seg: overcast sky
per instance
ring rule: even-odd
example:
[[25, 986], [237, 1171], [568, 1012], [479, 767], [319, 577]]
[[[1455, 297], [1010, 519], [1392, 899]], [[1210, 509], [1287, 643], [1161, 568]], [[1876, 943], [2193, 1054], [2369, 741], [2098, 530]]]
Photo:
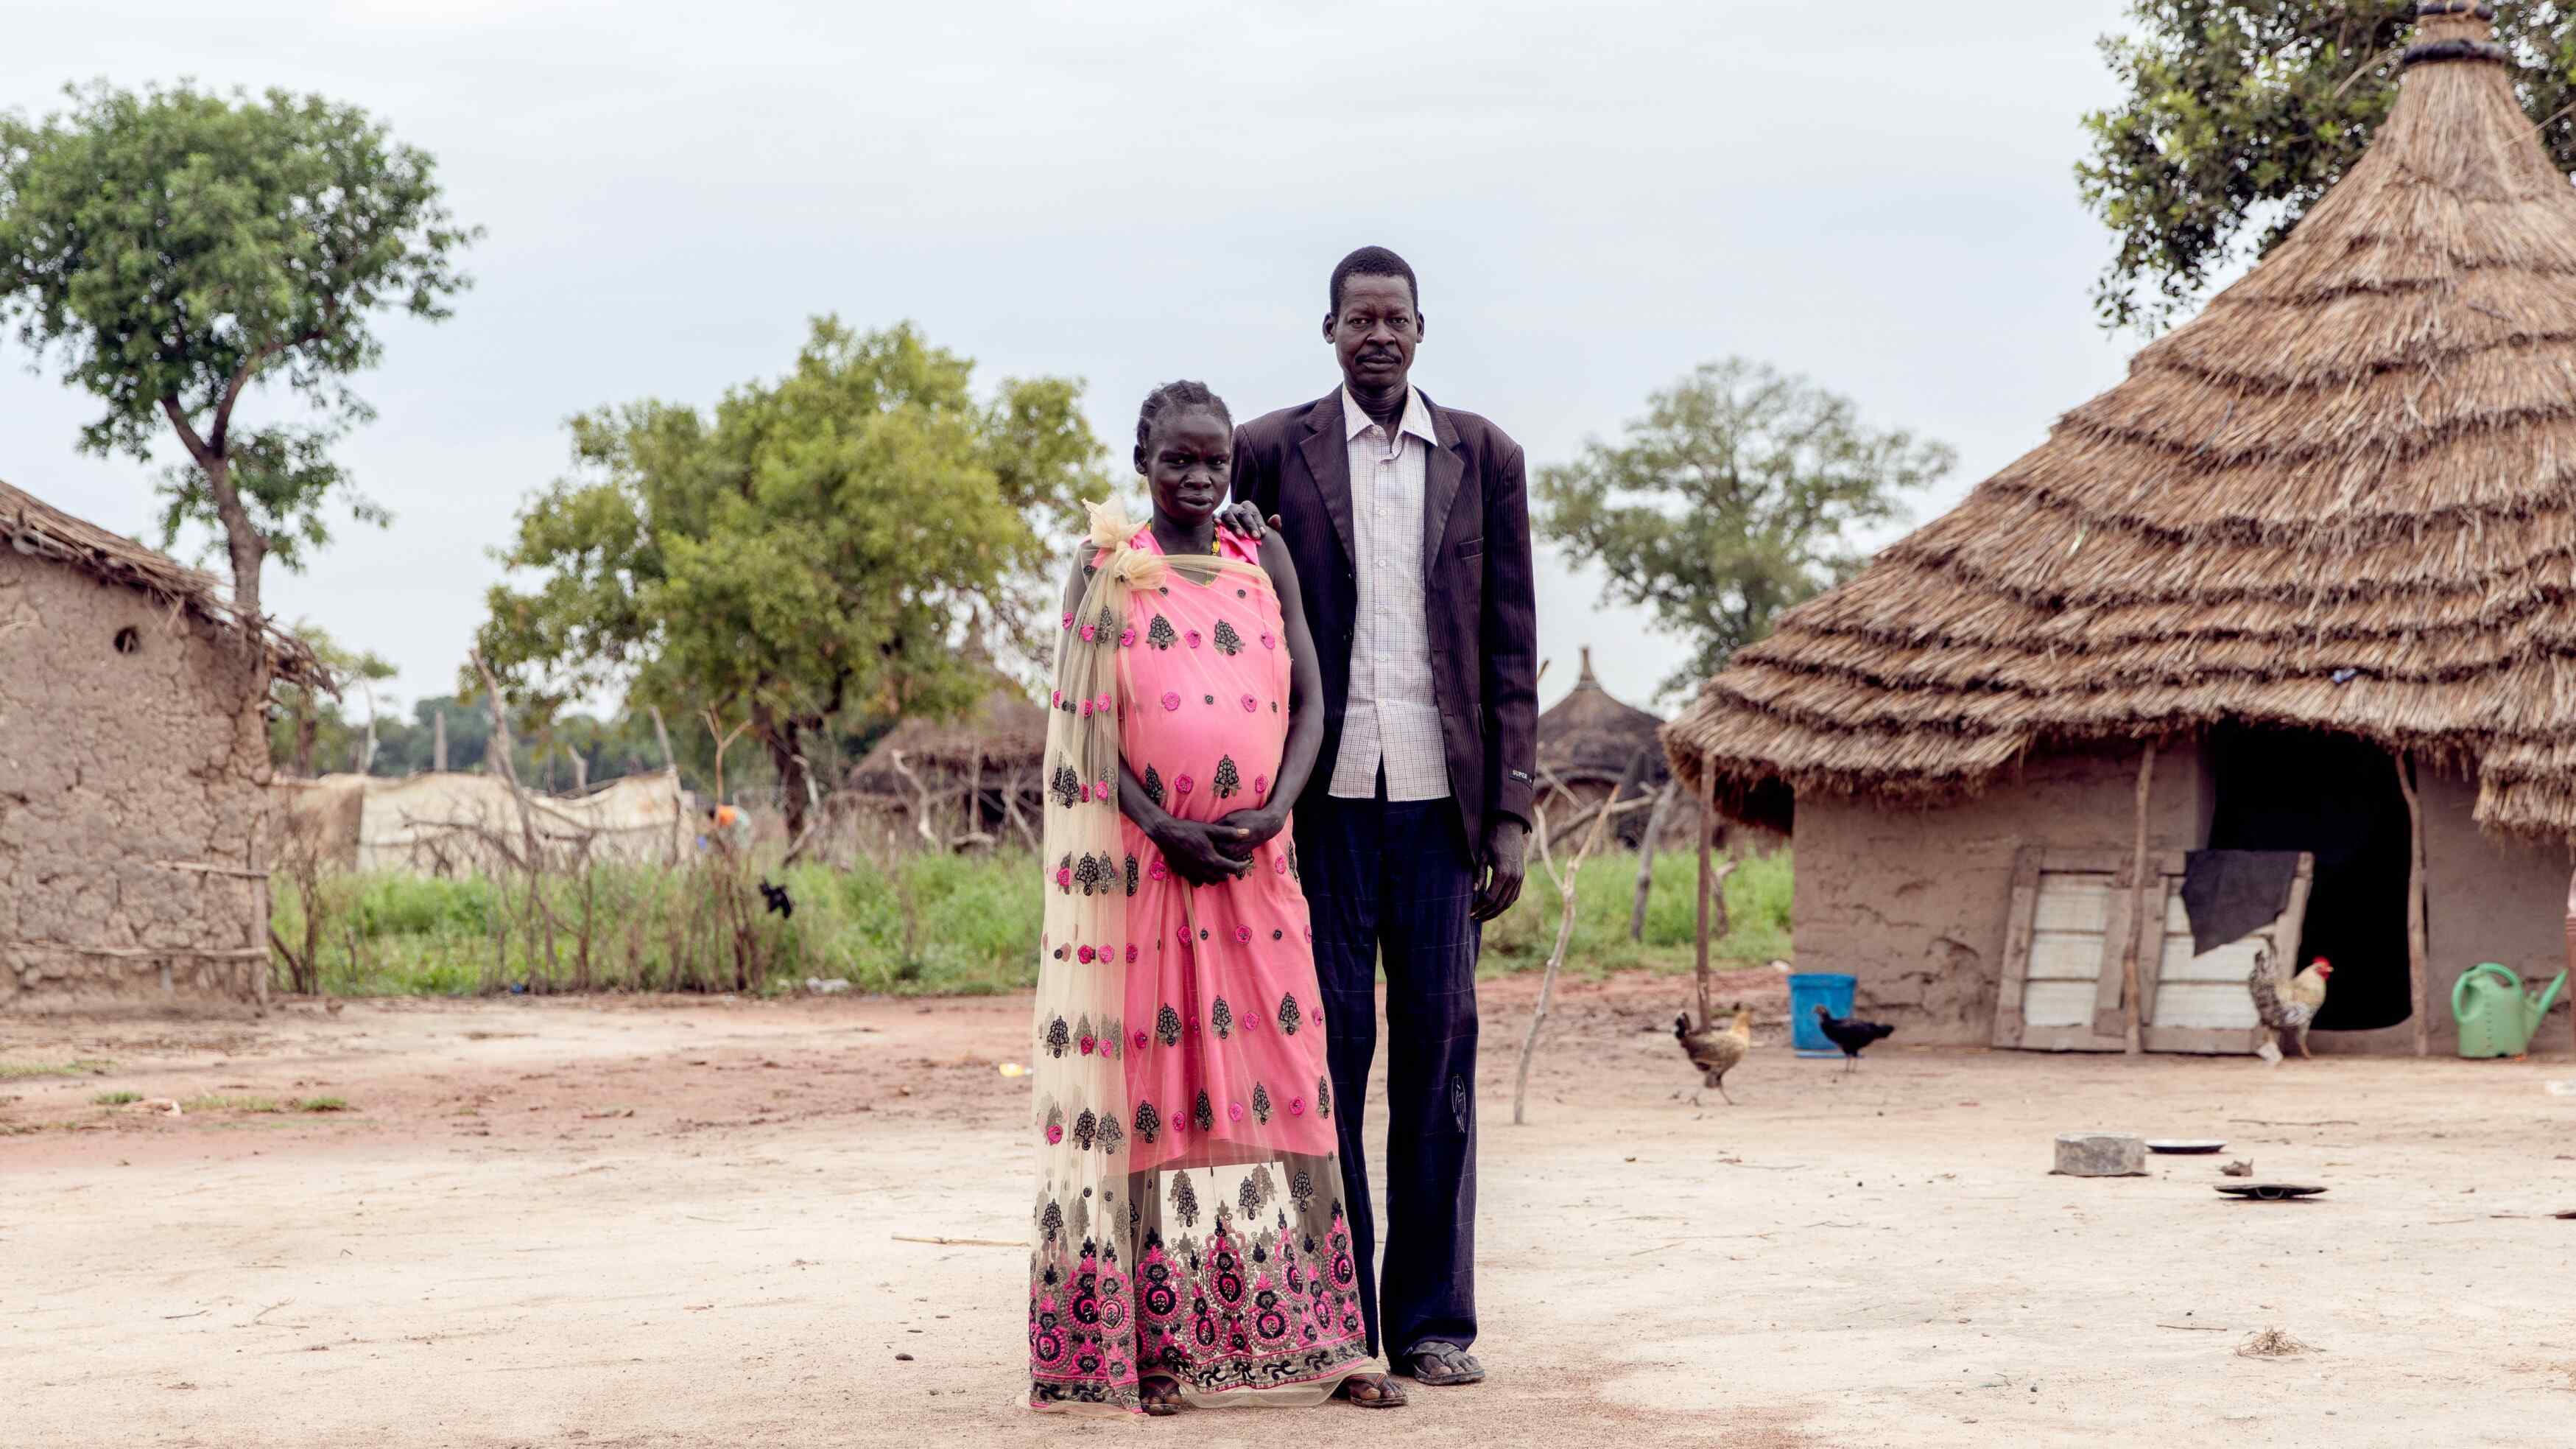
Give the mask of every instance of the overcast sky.
[[[1567, 459], [1696, 363], [1733, 354], [1766, 361], [1857, 398], [1866, 418], [1954, 443], [1962, 467], [1914, 512], [1926, 519], [2042, 438], [2052, 418], [2118, 378], [2138, 340], [2097, 330], [2087, 290], [2111, 243], [2075, 197], [2081, 114], [2113, 98], [2093, 40], [2121, 22], [2119, 0], [1845, 0], [1832, 4], [1734, 0], [1315, 0], [861, 3], [844, 0], [229, 0], [217, 5], [85, 0], [19, 10], [0, 49], [0, 108], [47, 112], [67, 80], [289, 87], [360, 104], [437, 158], [458, 218], [489, 229], [466, 263], [478, 282], [445, 325], [386, 324], [386, 363], [360, 385], [382, 416], [341, 451], [363, 490], [398, 516], [391, 531], [350, 530], [300, 577], [269, 568], [271, 609], [394, 660], [404, 701], [450, 689], [521, 499], [564, 471], [569, 414], [644, 396], [708, 405], [730, 384], [782, 372], [817, 312], [867, 327], [909, 319], [995, 376], [1074, 374], [1103, 440], [1131, 438], [1136, 402], [1161, 380], [1204, 377], [1244, 416], [1323, 395], [1337, 378], [1317, 330], [1330, 265], [1357, 244], [1392, 245], [1421, 273], [1428, 334], [1414, 377], [1433, 398], [1493, 417], [1540, 463]], [[25, 350], [0, 339], [0, 477], [121, 532], [151, 529], [149, 468], [73, 451], [91, 402], [25, 370]], [[1571, 686], [1583, 643], [1612, 691], [1645, 703], [1679, 649], [1542, 548], [1539, 605], [1549, 700]]]

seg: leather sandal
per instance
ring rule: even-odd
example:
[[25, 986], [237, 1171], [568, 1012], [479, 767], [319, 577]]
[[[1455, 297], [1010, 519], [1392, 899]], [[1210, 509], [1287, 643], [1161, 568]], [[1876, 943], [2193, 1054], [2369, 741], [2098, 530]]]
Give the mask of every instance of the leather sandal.
[[1355, 1373], [1344, 1378], [1336, 1388], [1333, 1396], [1361, 1408], [1386, 1409], [1404, 1407], [1408, 1401], [1406, 1394], [1388, 1375], [1376, 1373]]
[[1487, 1375], [1481, 1364], [1460, 1345], [1430, 1340], [1420, 1345], [1403, 1357], [1402, 1366], [1418, 1382], [1428, 1386], [1456, 1386], [1482, 1382]]

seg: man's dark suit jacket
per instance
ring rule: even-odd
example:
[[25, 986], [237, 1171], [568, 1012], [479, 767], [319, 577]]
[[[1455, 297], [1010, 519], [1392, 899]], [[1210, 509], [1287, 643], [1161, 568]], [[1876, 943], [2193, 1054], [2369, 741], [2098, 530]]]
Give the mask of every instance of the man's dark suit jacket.
[[[1469, 850], [1482, 856], [1487, 825], [1499, 814], [1530, 821], [1534, 794], [1536, 652], [1533, 579], [1523, 451], [1507, 434], [1479, 415], [1440, 407], [1425, 394], [1424, 401], [1439, 442], [1426, 459], [1424, 552], [1430, 662], [1451, 787], [1467, 830]], [[1327, 788], [1338, 755], [1347, 701], [1356, 601], [1351, 482], [1341, 388], [1319, 401], [1274, 412], [1237, 428], [1233, 469], [1233, 495], [1276, 517], [1298, 573], [1309, 625], [1321, 655], [1326, 731], [1310, 792]]]

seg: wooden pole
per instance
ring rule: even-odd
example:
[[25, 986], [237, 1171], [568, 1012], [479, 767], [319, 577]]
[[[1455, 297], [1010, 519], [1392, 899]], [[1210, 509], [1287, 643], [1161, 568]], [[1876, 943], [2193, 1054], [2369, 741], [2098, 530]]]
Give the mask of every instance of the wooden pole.
[[2410, 815], [2410, 874], [2407, 901], [2412, 1033], [2416, 1056], [2429, 1056], [2429, 1026], [2427, 1018], [2427, 979], [2429, 950], [2426, 907], [2426, 858], [2423, 814], [2413, 772], [2411, 753], [2402, 751], [2395, 756], [2396, 769]]
[[686, 812], [675, 757], [662, 713], [657, 706], [651, 706], [650, 713], [656, 736], [667, 770], [672, 774], [674, 787], [672, 824], [669, 847], [669, 863], [676, 865], [682, 858], [682, 819]]
[[1673, 802], [1678, 798], [1679, 781], [1668, 781], [1657, 794], [1639, 850], [1639, 861], [1629, 933], [1633, 941], [1641, 943], [1653, 877], [1653, 866], [1659, 838], [1666, 825]]
[[1520, 1052], [1513, 1103], [1513, 1124], [1523, 1125], [1527, 1083], [1539, 1038], [1552, 1004], [1553, 988], [1569, 949], [1578, 907], [1577, 878], [1584, 863], [1599, 845], [1613, 816], [1649, 803], [1642, 798], [1623, 805], [1608, 801], [1595, 816], [1579, 850], [1560, 873], [1554, 861], [1545, 807], [1537, 807], [1536, 837], [1542, 866], [1559, 889], [1560, 919], [1554, 946], [1545, 967], [1536, 1006]]
[[448, 748], [444, 705], [433, 708], [433, 752], [432, 772], [442, 774], [448, 772]]
[[1713, 881], [1712, 845], [1715, 825], [1715, 781], [1712, 763], [1704, 755], [1701, 761], [1702, 777], [1699, 798], [1695, 973], [1699, 1008], [1698, 1028], [1705, 1029], [1711, 1024], [1711, 896]]
[[497, 680], [477, 649], [469, 652], [469, 658], [484, 683], [489, 711], [493, 721], [493, 751], [497, 759], [499, 771], [517, 808], [527, 853], [526, 866], [531, 878], [530, 889], [535, 890], [535, 877], [542, 867], [542, 849], [533, 814], [515, 773], [513, 742], [502, 692]]
[[[2135, 791], [2131, 877], [2130, 934], [2123, 953], [2124, 1041], [2126, 1054], [2136, 1055], [2142, 1053], [2141, 995], [2139, 973], [2140, 942], [2151, 926], [2145, 919], [2150, 864], [2148, 856], [2148, 815], [2157, 743], [2150, 739], [2143, 749]], [[2161, 943], [2162, 920], [2152, 923], [2156, 937]]]

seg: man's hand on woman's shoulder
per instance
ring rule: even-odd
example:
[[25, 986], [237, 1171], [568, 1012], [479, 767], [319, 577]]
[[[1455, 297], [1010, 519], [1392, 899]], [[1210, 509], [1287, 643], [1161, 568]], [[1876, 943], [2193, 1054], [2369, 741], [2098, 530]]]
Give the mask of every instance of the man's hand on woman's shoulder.
[[1238, 501], [1220, 512], [1218, 522], [1256, 543], [1261, 541], [1268, 530], [1279, 526], [1279, 519], [1275, 515], [1265, 519], [1256, 505], [1248, 501]]

